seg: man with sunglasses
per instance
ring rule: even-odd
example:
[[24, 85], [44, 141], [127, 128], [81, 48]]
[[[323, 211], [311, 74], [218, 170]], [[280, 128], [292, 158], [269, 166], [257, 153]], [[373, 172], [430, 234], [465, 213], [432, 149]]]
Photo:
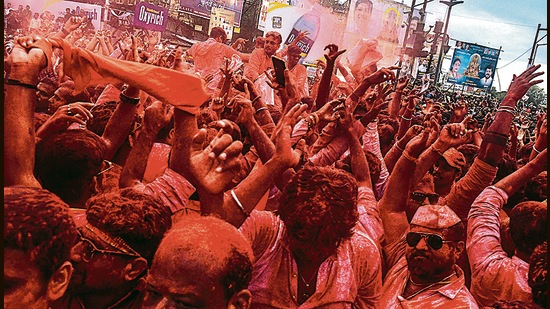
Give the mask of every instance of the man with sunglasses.
[[143, 298], [144, 278], [158, 246], [164, 234], [171, 226], [171, 213], [169, 209], [151, 196], [132, 189], [124, 189], [117, 193], [108, 193], [93, 197], [87, 203], [86, 219], [87, 223], [79, 228], [80, 241], [73, 247], [71, 260], [75, 269], [71, 286], [71, 296], [66, 301], [67, 308], [141, 308], [141, 302]]
[[406, 207], [411, 179], [410, 174], [416, 167], [417, 158], [428, 146], [428, 136], [432, 133], [429, 127], [408, 143], [402, 155], [398, 160], [388, 181], [385, 193], [380, 201], [379, 210], [383, 225], [385, 241], [382, 245], [385, 253], [385, 266], [388, 271], [385, 275], [379, 304], [379, 308], [479, 308], [465, 285], [464, 271], [455, 264], [464, 249], [465, 228], [460, 219], [448, 206], [426, 205], [419, 207], [409, 222]]
[[381, 308], [389, 308], [414, 307], [424, 306], [428, 308], [478, 308], [477, 304], [465, 285], [464, 271], [455, 264], [465, 247], [464, 240], [465, 229], [460, 219], [448, 206], [426, 205], [419, 208], [411, 221], [409, 229], [405, 237], [385, 248], [390, 266], [391, 266], [385, 278], [380, 303]]

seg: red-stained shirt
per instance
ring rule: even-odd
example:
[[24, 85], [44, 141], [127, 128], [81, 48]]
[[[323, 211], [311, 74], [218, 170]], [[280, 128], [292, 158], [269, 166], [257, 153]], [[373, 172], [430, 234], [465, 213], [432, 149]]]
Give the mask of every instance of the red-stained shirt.
[[253, 276], [249, 289], [253, 295], [252, 299], [254, 308], [316, 308], [320, 307], [333, 308], [371, 308], [376, 306], [380, 297], [381, 279], [381, 258], [377, 247], [367, 235], [357, 229], [351, 239], [341, 243], [336, 254], [326, 259], [319, 267], [315, 293], [307, 301], [300, 305], [297, 303], [298, 277], [298, 270], [296, 262], [288, 246], [288, 241], [284, 224], [275, 214], [265, 211], [254, 211], [239, 229], [251, 243], [255, 257], [255, 262], [253, 268]]
[[499, 216], [500, 210], [508, 198], [506, 192], [493, 186], [489, 186], [477, 197], [472, 206], [468, 216], [467, 243], [467, 251], [472, 271], [471, 291], [480, 305], [489, 306], [498, 300], [519, 300], [533, 304], [531, 289], [528, 284], [528, 274], [529, 264], [514, 255], [511, 259], [502, 248], [500, 234], [500, 220]]
[[437, 289], [429, 289], [420, 293], [409, 299], [406, 299], [402, 296], [409, 278], [409, 272], [405, 255], [405, 248], [406, 244], [405, 237], [407, 230], [400, 239], [389, 245], [384, 248], [387, 256], [387, 261], [390, 268], [384, 280], [380, 302], [380, 308], [388, 309], [399, 308], [411, 309], [416, 308], [420, 309], [479, 308], [474, 298], [465, 286], [464, 274], [461, 268], [455, 265], [454, 268], [456, 276], [450, 283], [439, 285]]

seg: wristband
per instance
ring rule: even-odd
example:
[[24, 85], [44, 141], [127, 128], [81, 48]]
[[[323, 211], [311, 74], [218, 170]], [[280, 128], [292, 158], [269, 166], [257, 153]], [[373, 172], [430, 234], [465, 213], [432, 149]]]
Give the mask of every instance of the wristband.
[[266, 107], [261, 107], [256, 110], [256, 114], [260, 112], [260, 111], [267, 110], [269, 109]]
[[61, 30], [62, 33], [66, 35], [66, 36], [70, 34], [70, 32], [68, 31], [63, 27]]
[[483, 140], [489, 143], [491, 143], [504, 147], [508, 146], [507, 145], [507, 140], [508, 140], [507, 136], [501, 136], [503, 135], [488, 132], [484, 135]]
[[403, 120], [410, 121], [412, 120], [412, 115], [411, 118], [407, 118], [402, 115], [401, 116], [401, 117]]
[[413, 112], [411, 111], [414, 111], [414, 108], [409, 108], [407, 105], [406, 110]]
[[395, 147], [402, 152], [405, 150], [400, 147], [399, 146], [397, 141], [396, 140]]
[[517, 113], [515, 111], [508, 109], [499, 108], [498, 110], [497, 108], [497, 113], [500, 112], [505, 112], [510, 113], [513, 117], [517, 117]]
[[238, 206], [241, 211], [244, 215], [248, 217], [249, 215], [245, 210], [242, 204], [234, 191], [235, 190], [231, 190], [230, 192], [233, 199]]
[[302, 119], [307, 123], [308, 128], [308, 132], [315, 126], [309, 121], [308, 120], [309, 117], [307, 118]]
[[317, 114], [313, 113], [309, 115], [312, 116], [314, 118], [314, 122], [315, 124], [319, 123], [319, 116]]
[[260, 99], [260, 96], [259, 95], [255, 97], [251, 102], [251, 103], [253, 106], [255, 102]]
[[18, 80], [12, 79], [7, 79], [5, 83], [8, 85], [19, 86], [23, 87], [37, 91], [38, 90], [36, 86], [34, 85], [24, 83]]
[[127, 103], [129, 104], [136, 105], [139, 103], [140, 99], [139, 97], [135, 98], [128, 97], [123, 91], [120, 94], [120, 98], [121, 102]]
[[539, 154], [543, 151], [540, 151], [536, 149], [534, 143], [532, 148], [534, 152], [535, 150], [535, 153]]

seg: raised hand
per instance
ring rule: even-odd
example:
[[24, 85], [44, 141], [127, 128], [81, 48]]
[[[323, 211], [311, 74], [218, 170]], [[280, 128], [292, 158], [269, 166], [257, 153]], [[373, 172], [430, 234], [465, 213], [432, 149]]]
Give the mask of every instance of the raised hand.
[[230, 135], [224, 133], [224, 130], [220, 130], [217, 136], [209, 143], [205, 146], [206, 133], [206, 129], [202, 129], [194, 136], [191, 149], [190, 162], [190, 171], [193, 177], [203, 189], [212, 194], [219, 194], [225, 192], [232, 184], [233, 178], [238, 175], [241, 168], [239, 158], [243, 146], [240, 141], [233, 141]]
[[468, 115], [462, 120], [461, 124], [468, 130], [472, 130], [470, 131], [474, 132], [478, 131], [478, 123], [477, 119], [473, 118], [472, 115]]
[[168, 124], [172, 117], [174, 112], [173, 106], [164, 103], [160, 101], [156, 101], [149, 105], [145, 110], [143, 121], [143, 126], [145, 130], [151, 130], [151, 132], [157, 132], [162, 128]]
[[297, 144], [294, 150], [291, 147], [291, 140], [290, 136], [292, 129], [298, 118], [307, 108], [307, 105], [303, 104], [297, 104], [292, 107], [282, 119], [273, 133], [273, 140], [276, 146], [276, 148], [273, 160], [277, 160], [285, 166], [289, 168], [296, 166], [299, 162], [305, 146], [305, 140], [301, 139]]
[[518, 132], [519, 130], [517, 125], [516, 124], [512, 124], [510, 130], [510, 139], [513, 141], [518, 139]]
[[421, 133], [424, 129], [424, 127], [420, 125], [414, 125], [410, 127], [409, 128], [405, 134], [401, 139], [400, 144], [402, 145], [408, 143], [413, 138]]
[[295, 86], [293, 78], [292, 78], [289, 70], [285, 69], [284, 73], [285, 81], [285, 89], [289, 99], [298, 100], [297, 95], [298, 93]]
[[406, 88], [407, 85], [409, 80], [409, 77], [405, 76], [402, 77], [401, 76], [397, 82], [396, 89], [397, 90], [401, 90], [401, 91]]
[[299, 31], [299, 32], [296, 37], [294, 41], [292, 42], [298, 42], [304, 38], [311, 33], [309, 33], [309, 31], [305, 30], [307, 31]]
[[71, 124], [75, 122], [85, 126], [87, 121], [94, 117], [88, 109], [94, 106], [94, 103], [82, 102], [76, 102], [60, 106], [54, 113], [38, 130], [36, 134], [39, 138], [44, 138], [53, 134], [67, 130]]
[[[11, 66], [25, 65], [27, 69], [35, 69], [39, 71], [46, 67], [47, 59], [46, 61], [46, 56], [42, 50], [38, 48], [31, 48], [32, 45], [37, 41], [41, 39], [41, 37], [37, 35], [30, 35], [17, 38], [14, 42], [12, 52], [8, 57], [6, 61], [6, 72], [9, 73]], [[10, 78], [14, 79], [11, 75]]]
[[66, 21], [63, 27], [67, 32], [71, 32], [75, 30], [85, 22], [86, 22], [86, 18], [84, 18], [76, 16], [72, 16]]
[[510, 97], [514, 102], [514, 104], [521, 99], [532, 86], [544, 81], [541, 79], [535, 80], [533, 79], [544, 74], [544, 72], [535, 72], [542, 66], [539, 64], [530, 67], [518, 76], [514, 75], [511, 83], [509, 87], [507, 92], [506, 97]]
[[395, 73], [391, 70], [401, 69], [397, 66], [389, 66], [391, 67], [387, 67], [381, 68], [375, 72], [365, 78], [370, 84], [378, 84], [382, 83], [386, 81], [395, 81], [396, 79]]
[[250, 124], [254, 121], [254, 109], [251, 101], [239, 95], [237, 95], [234, 104], [235, 108], [238, 112], [238, 116], [236, 120], [235, 121], [239, 124], [246, 126]]
[[265, 73], [268, 79], [266, 82], [272, 89], [277, 90], [285, 90], [285, 87], [277, 82], [275, 75], [274, 70], [270, 69], [271, 70], [267, 70], [263, 73]]
[[407, 143], [405, 150], [408, 154], [415, 158], [418, 158], [423, 151], [429, 146], [428, 142], [432, 129], [428, 128], [423, 130], [423, 132], [415, 137]]
[[338, 46], [334, 44], [330, 44], [326, 46], [325, 46], [324, 50], [327, 50], [328, 48], [328, 53], [326, 54], [324, 54], [324, 56], [328, 63], [329, 62], [335, 62], [338, 57], [339, 56], [345, 52], [347, 50], [338, 50]]
[[326, 103], [323, 107], [316, 112], [315, 112], [319, 118], [321, 120], [331, 122], [335, 120], [340, 116], [335, 113], [335, 108], [340, 105], [345, 103], [345, 99], [336, 99]]
[[355, 122], [355, 118], [353, 117], [353, 113], [351, 113], [349, 109], [344, 106], [346, 105], [340, 105], [336, 108], [336, 112], [338, 115], [338, 117], [336, 121], [338, 122], [338, 127], [344, 130], [346, 130], [352, 127], [353, 123]]
[[539, 131], [543, 121], [546, 119], [546, 113], [542, 114], [543, 113], [539, 113], [538, 115], [537, 113], [537, 121], [535, 129], [535, 133], [536, 131], [537, 135]]
[[461, 101], [451, 107], [453, 108], [453, 117], [456, 123], [462, 121], [468, 112], [468, 106], [466, 102], [465, 101]]
[[251, 93], [255, 92], [255, 88], [254, 84], [251, 80], [246, 77], [242, 75], [233, 75], [232, 78], [232, 84], [235, 89], [242, 92], [245, 92], [245, 84], [248, 88], [248, 89]]
[[471, 140], [473, 131], [471, 130], [467, 130], [465, 126], [461, 123], [451, 123], [444, 126], [439, 136], [438, 141], [443, 143], [446, 146], [443, 148], [447, 149], [451, 147], [456, 147], [469, 142]]

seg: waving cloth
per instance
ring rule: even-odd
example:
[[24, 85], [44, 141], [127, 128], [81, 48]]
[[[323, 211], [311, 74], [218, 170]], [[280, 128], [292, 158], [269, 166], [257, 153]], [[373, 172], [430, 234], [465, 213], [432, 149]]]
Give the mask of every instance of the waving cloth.
[[[115, 59], [95, 54], [87, 50], [72, 46], [61, 38], [48, 38], [46, 42], [49, 41], [53, 47], [61, 48], [64, 54], [63, 59], [64, 64], [63, 69], [64, 73], [72, 78], [75, 84], [77, 92], [84, 90], [87, 86], [92, 85], [122, 81], [136, 87], [161, 101], [172, 105], [181, 110], [194, 114], [198, 113], [200, 107], [209, 97], [206, 92], [202, 81], [199, 77], [181, 72], [161, 67], [128, 61]], [[51, 54], [44, 49], [44, 41], [34, 46], [44, 50], [46, 57], [50, 58]], [[49, 64], [52, 59], [47, 59]]]

